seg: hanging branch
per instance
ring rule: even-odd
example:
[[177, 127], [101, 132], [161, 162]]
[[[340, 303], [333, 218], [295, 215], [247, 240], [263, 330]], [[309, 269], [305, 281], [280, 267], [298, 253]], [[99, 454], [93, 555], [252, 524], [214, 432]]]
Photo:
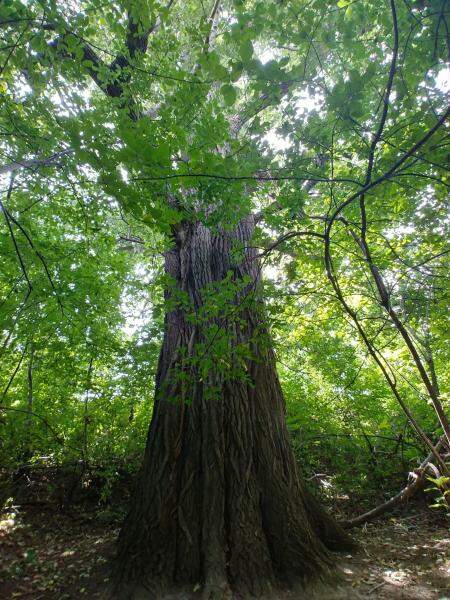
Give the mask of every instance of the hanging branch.
[[[33, 287], [30, 279], [23, 259], [11, 224], [8, 212], [5, 207], [1, 199], [0, 200], [0, 208], [3, 213], [4, 217], [6, 221], [11, 238], [13, 242], [14, 248], [19, 261], [20, 267], [27, 283], [28, 289], [24, 301], [25, 303], [32, 292]], [[12, 192], [14, 181], [15, 176], [13, 172], [11, 174], [9, 186], [6, 199], [8, 203], [9, 202]]]
[[380, 272], [374, 262], [368, 246], [367, 240], [357, 236], [353, 231], [352, 236], [360, 247], [374, 281], [379, 297], [379, 303], [389, 316], [393, 324], [402, 337], [415, 364], [418, 372], [424, 384], [439, 420], [448, 442], [450, 443], [450, 427], [447, 416], [440, 401], [438, 388], [434, 385], [430, 379], [412, 338], [390, 301], [390, 295]]
[[[327, 275], [332, 285], [337, 297], [345, 311], [354, 323], [370, 354], [377, 364], [382, 372], [388, 384], [415, 431], [425, 444], [430, 448], [431, 452], [440, 466], [443, 472], [450, 474], [449, 470], [430, 440], [414, 417], [398, 391], [396, 382], [387, 369], [380, 354], [376, 349], [364, 330], [356, 313], [349, 305], [345, 299], [339, 284], [333, 272], [331, 257], [328, 253], [326, 263]], [[284, 235], [274, 242], [273, 241], [261, 255], [264, 256], [287, 240], [297, 236], [313, 236], [326, 241], [325, 235], [310, 231], [294, 231]], [[347, 221], [341, 217], [342, 221], [349, 225]]]
[[[372, 357], [378, 365], [394, 395], [417, 433], [430, 449], [443, 472], [449, 473], [448, 469], [433, 445], [416, 421], [401, 397], [398, 391], [395, 381], [389, 373], [361, 325], [356, 313], [349, 305], [345, 299], [335, 274], [331, 254], [331, 233], [333, 225], [346, 207], [356, 200], [360, 199], [361, 222], [361, 241], [366, 259], [371, 256], [364, 242], [367, 226], [364, 198], [365, 192], [390, 179], [402, 165], [440, 129], [450, 113], [449, 107], [445, 113], [427, 133], [395, 162], [393, 166], [377, 179], [372, 180], [372, 174], [376, 147], [381, 138], [387, 117], [398, 52], [398, 29], [395, 2], [391, 0], [391, 9], [393, 21], [394, 39], [394, 49], [385, 94], [383, 100], [383, 109], [380, 121], [369, 150], [369, 158], [365, 181], [362, 187], [343, 202], [339, 206], [326, 221], [324, 236], [324, 255], [326, 272], [338, 299], [347, 314], [355, 324]], [[372, 275], [375, 281], [381, 300], [406, 342], [407, 337], [402, 332], [402, 325], [389, 303], [389, 295], [378, 271], [370, 260]], [[437, 411], [441, 422], [446, 428], [446, 418], [442, 411]], [[407, 344], [411, 353], [412, 349], [408, 340]], [[420, 362], [415, 362], [418, 367]]]
[[55, 286], [46, 262], [42, 254], [35, 246], [31, 238], [27, 232], [17, 219], [15, 219], [11, 213], [4, 206], [3, 209], [7, 215], [10, 220], [17, 226], [26, 239], [32, 250], [33, 250], [43, 266], [48, 280], [55, 295], [58, 303], [60, 307], [62, 315], [64, 315], [64, 307], [60, 297], [57, 290]]
[[[350, 228], [350, 233], [362, 251], [365, 261], [369, 268], [379, 296], [379, 303], [388, 314], [393, 324], [402, 337], [413, 359], [420, 376], [426, 388], [447, 439], [450, 444], [450, 425], [439, 398], [438, 392], [430, 379], [412, 339], [392, 305], [390, 301], [390, 295], [379, 270], [375, 264], [367, 240], [367, 219], [364, 192], [359, 199], [361, 219], [360, 236], [357, 236]], [[373, 137], [369, 152], [368, 163], [364, 187], [371, 183], [376, 148], [382, 136], [386, 121], [390, 104], [390, 98], [397, 65], [399, 42], [399, 36], [395, 0], [390, 0], [393, 26], [394, 44], [392, 58], [385, 93], [383, 97], [383, 109], [377, 130]]]
[[18, 362], [5, 388], [3, 391], [0, 401], [0, 406], [4, 401], [8, 392], [10, 387], [14, 381], [15, 377], [19, 370], [23, 361], [23, 359], [26, 353], [28, 345], [28, 340], [27, 340]]
[[[394, 39], [394, 44], [387, 85], [383, 99], [383, 108], [382, 113], [377, 130], [373, 137], [369, 150], [368, 163], [364, 185], [366, 186], [371, 182], [375, 156], [375, 152], [378, 144], [382, 136], [388, 113], [393, 83], [395, 75], [398, 56], [399, 42], [399, 36], [396, 9], [394, 0], [390, 0], [391, 11], [392, 15]], [[360, 197], [360, 208], [362, 220], [361, 233], [363, 238], [365, 238], [366, 230], [367, 226], [366, 213], [364, 201], [365, 196], [364, 193]]]
[[430, 449], [432, 453], [443, 472], [450, 475], [450, 471], [430, 440], [418, 423], [398, 391], [396, 382], [389, 372], [379, 354], [368, 337], [358, 318], [357, 314], [346, 301], [338, 281], [335, 275], [331, 256], [329, 238], [325, 237], [325, 264], [327, 276], [336, 294], [338, 300], [346, 313], [354, 323], [371, 356], [380, 369], [391, 390], [417, 434]]

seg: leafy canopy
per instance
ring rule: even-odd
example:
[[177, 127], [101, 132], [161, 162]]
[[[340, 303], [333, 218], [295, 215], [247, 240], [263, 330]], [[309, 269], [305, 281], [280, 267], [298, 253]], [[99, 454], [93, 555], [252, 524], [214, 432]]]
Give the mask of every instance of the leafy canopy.
[[[252, 212], [260, 223], [253, 242], [262, 248], [268, 281], [265, 290], [292, 422], [322, 432], [331, 425], [338, 434], [356, 419], [358, 431], [380, 431], [396, 436], [404, 421], [380, 373], [375, 370], [330, 281], [330, 274], [395, 373], [403, 392], [431, 432], [436, 423], [406, 349], [382, 310], [364, 255], [351, 233], [364, 231], [378, 269], [388, 282], [391, 301], [414, 332], [424, 353], [431, 352], [438, 378], [444, 377], [444, 260], [445, 200], [449, 184], [446, 168], [444, 69], [448, 54], [445, 3], [303, 0], [226, 1], [213, 3], [141, 0], [103, 1], [5, 0], [0, 6], [0, 137], [3, 227], [1, 236], [0, 313], [3, 333], [2, 362], [3, 408], [16, 409], [1, 413], [11, 446], [27, 422], [27, 369], [33, 347], [33, 411], [46, 419], [36, 420], [33, 437], [36, 452], [59, 451], [61, 440], [79, 452], [128, 454], [130, 443], [141, 444], [162, 322], [161, 253], [170, 245], [173, 227], [184, 220], [200, 220], [211, 227], [230, 227]], [[145, 314], [135, 328], [126, 323], [127, 309]], [[215, 299], [220, 311], [227, 303], [226, 285]], [[89, 440], [84, 439], [87, 405]], [[58, 441], [45, 423], [52, 423]]]

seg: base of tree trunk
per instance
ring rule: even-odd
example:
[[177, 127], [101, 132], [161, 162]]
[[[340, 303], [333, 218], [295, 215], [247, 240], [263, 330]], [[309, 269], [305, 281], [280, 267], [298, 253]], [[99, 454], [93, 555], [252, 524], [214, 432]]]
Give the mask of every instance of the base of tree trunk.
[[[341, 571], [333, 566], [327, 566], [314, 579], [292, 580], [289, 585], [281, 583], [269, 586], [264, 592], [257, 596], [237, 590], [232, 590], [229, 585], [221, 586], [215, 586], [211, 585], [202, 587], [200, 585], [178, 586], [164, 589], [160, 587], [145, 586], [139, 584], [123, 585], [119, 588], [114, 588], [111, 592], [109, 597], [113, 600], [248, 600], [258, 598], [258, 600], [279, 600], [285, 596], [297, 600], [323, 600], [323, 598], [333, 598], [336, 589], [346, 581]], [[350, 545], [345, 550], [355, 550], [356, 545]]]
[[353, 549], [354, 544], [345, 532], [325, 511], [305, 486], [298, 472], [285, 423], [281, 392], [270, 352], [270, 360], [255, 363], [255, 385], [251, 387], [239, 382], [226, 389], [220, 401], [211, 399], [187, 406], [166, 402], [158, 403], [153, 418], [146, 455], [130, 512], [122, 528], [114, 571], [114, 597], [120, 600], [157, 600], [171, 597], [179, 584], [183, 590], [181, 597], [208, 600], [277, 597], [277, 590], [320, 579], [329, 579], [333, 570], [333, 558], [330, 551]]

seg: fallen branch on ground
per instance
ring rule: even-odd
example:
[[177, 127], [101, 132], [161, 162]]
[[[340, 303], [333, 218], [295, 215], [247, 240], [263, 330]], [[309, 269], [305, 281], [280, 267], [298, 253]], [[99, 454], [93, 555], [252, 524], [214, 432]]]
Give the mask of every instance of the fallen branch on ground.
[[[430, 452], [429, 454], [415, 471], [409, 474], [411, 480], [401, 491], [390, 499], [373, 509], [361, 515], [340, 523], [345, 529], [357, 526], [372, 520], [377, 517], [385, 513], [389, 510], [411, 498], [415, 493], [421, 489], [425, 483], [427, 472], [431, 461], [434, 453]], [[445, 436], [441, 436], [434, 449], [439, 452], [446, 442]]]

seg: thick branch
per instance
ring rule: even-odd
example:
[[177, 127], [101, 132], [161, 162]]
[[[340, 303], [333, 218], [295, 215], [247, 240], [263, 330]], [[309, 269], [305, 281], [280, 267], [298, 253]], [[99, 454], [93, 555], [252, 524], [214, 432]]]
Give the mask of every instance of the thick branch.
[[[162, 21], [161, 16], [158, 16], [154, 23], [148, 28], [143, 30], [141, 23], [134, 21], [128, 12], [127, 34], [125, 44], [129, 54], [119, 54], [109, 65], [102, 60], [87, 41], [72, 32], [62, 35], [48, 45], [55, 48], [65, 57], [74, 58], [74, 54], [68, 51], [67, 44], [68, 36], [75, 36], [83, 53], [82, 59], [85, 63], [84, 67], [92, 79], [105, 94], [111, 97], [120, 98], [124, 96], [124, 88], [131, 78], [131, 73], [123, 70], [132, 66], [132, 62], [138, 55], [146, 52], [150, 35], [158, 30]], [[45, 24], [45, 29], [52, 30], [56, 29], [55, 24]], [[169, 0], [165, 10], [169, 9], [176, 0]], [[105, 79], [99, 75], [102, 71], [107, 72], [109, 76]], [[137, 118], [134, 112], [130, 106], [132, 118]]]
[[[145, 30], [142, 30], [140, 23], [133, 20], [129, 11], [128, 15], [127, 28], [126, 45], [130, 59], [136, 58], [140, 54], [144, 54], [147, 50], [150, 35], [154, 33], [160, 28], [162, 21], [160, 14], [153, 24]], [[124, 54], [120, 54], [112, 61], [109, 67], [113, 72], [124, 67], [131, 66], [128, 56]], [[175, 0], [169, 0], [165, 8], [166, 11], [173, 5]]]
[[211, 40], [211, 35], [213, 30], [215, 19], [219, 9], [220, 5], [220, 0], [214, 0], [214, 3], [210, 15], [208, 19], [208, 30], [207, 34], [205, 38], [204, 45], [205, 49], [208, 50], [210, 46]]

